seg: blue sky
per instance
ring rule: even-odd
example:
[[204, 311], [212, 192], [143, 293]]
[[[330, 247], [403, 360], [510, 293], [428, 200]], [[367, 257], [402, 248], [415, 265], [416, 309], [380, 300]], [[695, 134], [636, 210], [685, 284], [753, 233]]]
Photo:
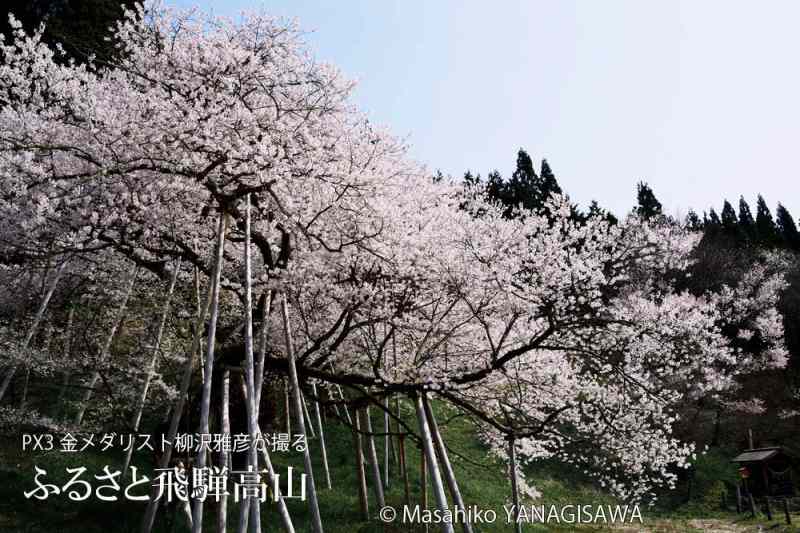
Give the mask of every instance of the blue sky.
[[699, 212], [713, 205], [719, 213], [724, 197], [736, 204], [743, 194], [755, 212], [755, 195], [762, 192], [772, 210], [779, 201], [800, 217], [800, 182], [796, 154], [800, 154], [800, 71], [798, 67], [800, 2], [678, 1], [659, 2], [630, 0], [578, 1], [365, 1], [279, 0], [265, 3], [252, 0], [171, 0], [179, 6], [195, 5], [219, 15], [236, 16], [244, 9], [297, 18], [318, 58], [335, 64], [359, 82], [355, 101], [376, 120], [409, 140], [412, 156], [433, 168], [460, 177], [467, 168], [484, 175], [495, 167], [506, 177], [513, 171], [517, 149], [523, 147], [536, 159], [547, 158], [563, 188], [582, 206], [593, 200], [621, 215], [635, 203], [635, 183], [641, 179], [650, 183], [669, 214], [685, 214], [690, 206]]

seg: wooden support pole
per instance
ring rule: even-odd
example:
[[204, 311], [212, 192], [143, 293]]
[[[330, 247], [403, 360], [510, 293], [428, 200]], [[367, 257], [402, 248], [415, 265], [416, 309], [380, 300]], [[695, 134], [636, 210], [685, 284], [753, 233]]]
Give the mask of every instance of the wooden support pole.
[[[422, 509], [424, 512], [428, 507], [428, 471], [426, 457], [424, 447], [420, 447], [420, 476], [421, 492], [420, 497]], [[426, 521], [425, 526], [426, 533], [429, 531], [429, 525]]]
[[[230, 435], [230, 411], [229, 407], [230, 401], [230, 369], [223, 369], [222, 390], [220, 402], [220, 409], [221, 433], [224, 435]], [[217, 517], [217, 533], [227, 533], [227, 508], [228, 496], [227, 491], [223, 491], [218, 504]], [[229, 461], [230, 455], [228, 451], [222, 449], [219, 461], [221, 470], [230, 470], [231, 466]]]
[[[226, 228], [226, 220], [224, 214], [220, 214], [218, 225], [214, 264], [212, 272], [212, 280], [208, 288], [204, 307], [196, 319], [192, 344], [183, 367], [179, 392], [175, 404], [171, 407], [170, 424], [164, 441], [168, 444], [159, 459], [157, 468], [164, 469], [168, 467], [172, 457], [173, 445], [184, 409], [195, 367], [196, 355], [200, 350], [203, 330], [202, 326], [213, 297], [214, 280], [217, 280], [222, 267], [223, 248]], [[151, 533], [161, 499], [156, 499], [158, 486], [154, 485], [142, 521], [140, 529], [141, 533]]]
[[[65, 258], [58, 266], [51, 280], [50, 284], [41, 301], [33, 321], [29, 328], [22, 346], [22, 352], [25, 353], [40, 324], [48, 305], [67, 262]], [[11, 365], [6, 372], [5, 376], [0, 384], [0, 401], [3, 398], [17, 370], [17, 365]]]
[[739, 484], [737, 484], [736, 487], [736, 509], [737, 513], [741, 513], [742, 511], [742, 493], [741, 488]]
[[[327, 489], [332, 490], [331, 476], [328, 461], [327, 451], [321, 414], [320, 404], [317, 398], [314, 402], [315, 413], [322, 457], [323, 469], [325, 477]], [[316, 383], [312, 383], [312, 391], [315, 397], [318, 398]]]
[[267, 290], [265, 294], [265, 301], [261, 318], [261, 328], [259, 338], [259, 352], [255, 367], [256, 411], [257, 418], [259, 416], [264, 380], [264, 369], [266, 357], [266, 352], [268, 340], [268, 329], [272, 300], [272, 290]]
[[284, 381], [284, 400], [285, 408], [286, 424], [286, 433], [292, 436], [292, 417], [290, 403], [290, 383], [288, 377]]
[[[22, 409], [26, 408], [28, 396], [31, 370], [30, 365], [26, 365], [25, 374], [22, 393], [20, 403], [20, 408]], [[43, 346], [41, 351], [49, 356], [50, 345], [52, 340], [53, 326], [51, 322], [48, 322], [45, 331], [45, 337]]]
[[[220, 283], [224, 250], [225, 221], [226, 215], [222, 212], [223, 221], [220, 225], [220, 230], [217, 242], [217, 257], [215, 258], [214, 277], [211, 284], [212, 290], [211, 294], [210, 313], [205, 358], [205, 374], [201, 391], [200, 410], [200, 417], [198, 433], [204, 435], [210, 433], [209, 422], [211, 391], [213, 379], [216, 333], [219, 310]], [[203, 520], [203, 511], [204, 503], [201, 498], [194, 501], [192, 533], [201, 533]], [[195, 462], [195, 468], [202, 469], [207, 465], [207, 451], [202, 448], [197, 454]]]
[[410, 487], [405, 448], [405, 439], [406, 435], [402, 433], [398, 435], [398, 445], [399, 465], [404, 485], [405, 506], [410, 506]]
[[356, 414], [352, 431], [356, 456], [356, 472], [359, 488], [359, 499], [360, 509], [363, 520], [369, 520], [369, 506], [367, 490], [366, 476], [363, 449], [363, 441], [361, 431], [360, 417]]
[[[71, 358], [72, 337], [75, 309], [74, 305], [70, 305], [68, 315], [65, 334], [64, 357], [66, 360]], [[62, 382], [57, 401], [57, 406], [62, 406], [65, 398], [68, 385], [70, 380], [71, 372], [67, 369], [63, 375]]]
[[[135, 285], [138, 274], [138, 265], [134, 265], [131, 270], [129, 283], [107, 336], [103, 347], [99, 355], [97, 363], [99, 365], [103, 364], [110, 354], [111, 347], [117, 330], [124, 320], [128, 301]], [[95, 369], [88, 383], [74, 421], [74, 425], [78, 426], [82, 423], [88, 404], [92, 397], [96, 385], [100, 378], [100, 373], [98, 369]]]
[[384, 398], [384, 417], [383, 415], [384, 427], [384, 485], [385, 489], [389, 491], [390, 481], [389, 482], [390, 475], [390, 466], [389, 462], [391, 453], [390, 449], [391, 447], [390, 423], [389, 412], [389, 399], [388, 396]]
[[[343, 392], [342, 388], [339, 384], [335, 384], [336, 388], [338, 392], [340, 400], [344, 403], [342, 405], [346, 420], [347, 420], [348, 424], [352, 426], [355, 422], [351, 416], [346, 403], [346, 399]], [[329, 363], [329, 368], [330, 366], [331, 371], [335, 373], [335, 371], [332, 363]]]
[[[281, 305], [289, 373], [292, 387], [292, 391], [299, 432], [307, 438], [306, 428], [303, 413], [304, 404], [302, 399], [296, 366], [294, 348], [291, 333], [291, 328], [289, 319], [287, 297], [284, 292], [281, 299]], [[304, 464], [307, 480], [308, 496], [312, 526], [315, 533], [324, 533], [319, 508], [310, 453], [310, 446], [306, 446], [304, 453]]]
[[[435, 449], [442, 465], [443, 474], [453, 501], [456, 507], [461, 509], [466, 513], [467, 509], [464, 503], [447, 451], [432, 409], [426, 393], [424, 392], [420, 394]], [[473, 533], [471, 521], [465, 519], [462, 523], [462, 527], [465, 533]]]
[[363, 418], [362, 426], [367, 434], [366, 438], [367, 450], [367, 457], [373, 476], [373, 489], [375, 493], [376, 500], [378, 508], [383, 508], [385, 504], [384, 492], [381, 478], [381, 474], [377, 456], [375, 443], [369, 411], [369, 406], [361, 410]]
[[[245, 231], [244, 250], [245, 282], [244, 306], [245, 316], [245, 346], [244, 379], [247, 394], [246, 403], [247, 424], [250, 443], [247, 466], [256, 474], [256, 478], [260, 484], [257, 444], [259, 436], [258, 411], [257, 402], [260, 398], [260, 392], [256, 390], [255, 362], [253, 333], [252, 298], [251, 224], [251, 215], [250, 194], [246, 194], [245, 199]], [[248, 496], [243, 503], [242, 508], [249, 508], [249, 521], [255, 531], [260, 533], [261, 529], [260, 516], [260, 498]], [[240, 517], [238, 533], [247, 533], [248, 527], [247, 515]]]
[[[193, 271], [194, 291], [196, 311], [196, 318], [203, 317], [207, 311], [200, 308], [202, 304], [200, 297], [200, 274], [199, 267], [195, 264]], [[201, 381], [204, 381], [205, 377], [205, 363], [203, 358], [202, 343], [199, 347], [197, 355], [199, 364]]]
[[[273, 489], [273, 496], [277, 501], [283, 529], [287, 533], [294, 533], [294, 527], [279, 486], [277, 482], [277, 474], [274, 469], [269, 453], [265, 446], [259, 446], [258, 451], [261, 455], [261, 460], [265, 465], [270, 482], [269, 486]], [[240, 388], [243, 398], [247, 401], [248, 394], [244, 381], [240, 379]], [[261, 435], [260, 426], [257, 432]]]
[[522, 533], [522, 522], [520, 519], [520, 508], [519, 485], [517, 468], [515, 439], [511, 436], [508, 441], [509, 466], [511, 471], [512, 495], [512, 502], [514, 506], [515, 513], [514, 514], [515, 529], [516, 533]]
[[789, 510], [789, 506], [788, 497], [783, 498], [783, 509], [785, 517], [786, 522], [787, 526], [792, 524], [791, 517]]
[[314, 439], [316, 438], [316, 434], [312, 420], [308, 410], [307, 402], [304, 395], [303, 396], [302, 391], [300, 391], [302, 402], [302, 408], [303, 410], [301, 416], [305, 416], [305, 426], [310, 435], [310, 438]]
[[[416, 401], [416, 409], [425, 458], [430, 474], [432, 488], [437, 507], [441, 513], [445, 513], [448, 509], [448, 503], [432, 439], [430, 430], [425, 413], [422, 396], [417, 396]], [[443, 521], [441, 525], [443, 533], [454, 533], [453, 525], [449, 522]]]
[[[131, 424], [134, 433], [138, 432], [151, 380], [154, 374], [164, 330], [169, 313], [172, 298], [181, 264], [181, 260], [179, 257], [174, 267], [160, 317], [150, 359], [146, 368], [146, 372], [143, 385], [137, 401]], [[132, 444], [127, 451], [124, 461], [122, 473], [122, 479], [126, 478], [128, 469], [132, 458], [134, 447]]]

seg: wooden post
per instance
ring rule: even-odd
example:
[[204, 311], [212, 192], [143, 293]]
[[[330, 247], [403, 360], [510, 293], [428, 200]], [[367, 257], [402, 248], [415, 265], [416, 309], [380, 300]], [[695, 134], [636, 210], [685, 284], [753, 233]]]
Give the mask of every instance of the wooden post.
[[[73, 327], [75, 306], [70, 305], [68, 315], [65, 335], [64, 356], [67, 360], [71, 358], [72, 335]], [[57, 401], [57, 405], [62, 406], [70, 379], [71, 374], [69, 370], [66, 370], [63, 375], [61, 386]]]
[[756, 509], [754, 499], [752, 493], [748, 492], [748, 500], [750, 508], [751, 515], [752, 519], [756, 517]]
[[391, 447], [390, 425], [389, 410], [389, 399], [388, 396], [384, 398], [384, 434], [385, 432], [384, 441], [384, 486], [387, 491], [389, 489], [390, 481], [389, 482], [390, 474], [390, 468], [389, 461], [391, 453], [390, 449]]
[[322, 455], [323, 469], [325, 476], [327, 489], [331, 490], [332, 486], [325, 439], [319, 399], [316, 384], [312, 382], [312, 392], [317, 399], [314, 401], [315, 415], [317, 423], [321, 451]]
[[[224, 368], [222, 382], [222, 391], [220, 405], [221, 431], [224, 436], [230, 434], [230, 416], [229, 411], [230, 389], [230, 370]], [[219, 501], [217, 515], [217, 533], [227, 533], [227, 491], [224, 491]], [[229, 462], [230, 454], [225, 450], [221, 450], [219, 463], [221, 470], [227, 469], [229, 470], [231, 466]]]
[[[353, 419], [350, 415], [350, 411], [347, 407], [347, 403], [341, 385], [336, 384], [336, 389], [339, 393], [339, 399], [342, 400], [342, 409], [344, 412], [344, 416], [347, 420], [347, 424], [353, 425]], [[336, 371], [333, 367], [333, 363], [328, 363], [331, 368], [331, 372], [336, 373]], [[358, 416], [355, 417], [357, 420]]]
[[[260, 397], [260, 392], [256, 391], [255, 363], [253, 331], [252, 302], [251, 220], [250, 194], [246, 194], [245, 199], [245, 226], [244, 255], [245, 277], [245, 299], [244, 303], [245, 319], [245, 343], [244, 380], [247, 393], [246, 404], [247, 424], [250, 443], [247, 465], [256, 475], [256, 479], [260, 482], [257, 445], [259, 435], [258, 412], [257, 401]], [[261, 531], [260, 516], [260, 498], [247, 496], [242, 508], [249, 508], [249, 521], [255, 531]], [[239, 520], [238, 533], [247, 533], [248, 521], [243, 515]], [[212, 369], [208, 368], [209, 376]]]
[[[436, 457], [433, 443], [429, 426], [426, 419], [422, 396], [418, 395], [416, 399], [416, 409], [420, 430], [421, 437], [423, 442], [423, 450], [430, 474], [432, 487], [438, 510], [443, 513], [448, 509], [448, 504], [441, 475]], [[441, 525], [443, 533], [455, 533], [451, 523], [443, 521]]]
[[287, 377], [284, 381], [284, 398], [285, 404], [286, 426], [286, 431], [291, 437], [292, 431], [292, 426], [290, 402], [290, 385], [289, 380]]
[[[32, 339], [36, 332], [62, 273], [67, 262], [67, 258], [60, 263], [55, 272], [49, 286], [40, 303], [33, 321], [29, 328], [22, 346], [22, 352], [25, 353]], [[7, 371], [5, 376], [0, 384], [0, 401], [3, 398], [14, 376], [17, 369], [17, 365], [12, 365]]]
[[[271, 488], [274, 491], [273, 496], [277, 501], [282, 524], [283, 528], [286, 533], [294, 533], [294, 527], [279, 486], [276, 480], [277, 475], [271, 462], [270, 456], [265, 446], [261, 446], [258, 451], [260, 452], [262, 461], [266, 466]], [[244, 382], [240, 379], [240, 387], [243, 398], [247, 401], [248, 393]], [[260, 426], [257, 432], [261, 435]]]
[[268, 339], [268, 328], [272, 299], [272, 290], [267, 290], [265, 294], [265, 301], [262, 313], [261, 328], [259, 338], [259, 353], [255, 368], [255, 376], [256, 398], [255, 403], [257, 418], [260, 412], [261, 399], [263, 390], [264, 374], [264, 370], [266, 354], [266, 350]]
[[788, 497], [783, 498], [783, 507], [785, 518], [787, 525], [791, 525], [792, 524], [791, 517], [789, 510]]
[[[202, 320], [207, 310], [201, 309], [200, 288], [200, 274], [199, 267], [195, 264], [193, 271], [194, 291], [196, 311], [196, 316], [199, 320], [202, 315]], [[205, 366], [202, 349], [202, 343], [199, 347], [197, 355], [200, 370], [201, 382], [205, 380]], [[200, 323], [200, 327], [202, 327], [202, 323]]]
[[[138, 265], [134, 265], [130, 274], [130, 281], [111, 327], [107, 335], [104, 345], [98, 358], [97, 364], [102, 364], [107, 359], [117, 330], [124, 320], [127, 304], [138, 276]], [[94, 388], [100, 378], [100, 373], [98, 369], [95, 369], [84, 393], [81, 403], [79, 404], [78, 411], [74, 420], [74, 425], [79, 426], [82, 422], [85, 412], [92, 397]]]
[[[305, 416], [305, 427], [313, 440], [316, 436], [313, 423], [309, 413], [306, 400], [304, 395], [300, 391], [302, 402], [302, 406], [303, 412], [298, 416]], [[299, 390], [299, 384], [298, 387]]]
[[[220, 282], [224, 252], [224, 238], [226, 227], [226, 213], [220, 213], [223, 220], [220, 225], [220, 230], [217, 241], [217, 257], [215, 258], [214, 277], [211, 284], [210, 318], [209, 323], [205, 357], [205, 374], [201, 390], [200, 411], [200, 418], [198, 432], [201, 435], [210, 433], [209, 422], [211, 391], [215, 351], [216, 331], [219, 312], [219, 304]], [[203, 518], [203, 499], [197, 499], [194, 504], [192, 533], [201, 533]], [[206, 450], [200, 450], [197, 455], [195, 463], [196, 468], [201, 469], [206, 466], [207, 456]]]
[[[291, 327], [289, 319], [287, 296], [283, 292], [281, 300], [281, 304], [285, 338], [285, 342], [288, 362], [289, 376], [291, 383], [293, 400], [299, 432], [307, 439], [307, 435], [303, 412], [304, 403], [301, 394], [295, 359], [294, 347], [291, 335]], [[315, 533], [324, 533], [319, 508], [310, 453], [310, 445], [307, 445], [304, 454], [304, 466], [307, 479], [308, 496], [312, 526]]]
[[367, 434], [366, 438], [367, 450], [367, 456], [373, 476], [373, 489], [375, 493], [377, 504], [379, 508], [385, 507], [385, 500], [383, 487], [381, 477], [380, 467], [378, 462], [375, 443], [369, 411], [369, 406], [360, 411], [363, 417], [363, 422], [362, 426]]
[[[169, 312], [171, 301], [181, 264], [181, 258], [177, 259], [165, 299], [152, 351], [151, 357], [146, 369], [146, 373], [140, 394], [138, 398], [131, 424], [134, 434], [138, 431], [151, 380], [154, 374], [164, 330]], [[127, 473], [132, 457], [134, 447], [132, 444], [126, 452], [121, 479], [127, 478]]]
[[513, 435], [508, 441], [509, 466], [511, 471], [512, 495], [515, 514], [514, 518], [515, 524], [515, 529], [516, 533], [522, 533], [522, 521], [519, 519], [520, 507], [519, 486], [517, 470], [515, 443]]
[[[209, 285], [204, 307], [196, 319], [192, 344], [184, 364], [179, 393], [174, 404], [171, 408], [170, 423], [165, 441], [167, 445], [160, 458], [158, 464], [159, 469], [167, 468], [172, 458], [172, 448], [183, 412], [191, 382], [196, 360], [195, 355], [199, 353], [201, 344], [203, 330], [202, 326], [206, 315], [211, 304], [214, 280], [218, 279], [218, 272], [221, 268], [226, 225], [225, 214], [221, 214], [218, 222], [217, 237], [214, 265], [212, 273], [212, 281]], [[156, 499], [158, 486], [154, 485], [151, 491], [149, 501], [143, 517], [140, 529], [141, 533], [151, 533], [161, 499]]]
[[741, 513], [742, 511], [742, 495], [741, 488], [739, 484], [737, 484], [736, 487], [736, 509], [737, 513]]
[[356, 472], [359, 484], [359, 500], [362, 517], [365, 521], [369, 519], [369, 506], [367, 490], [366, 477], [361, 430], [360, 423], [360, 418], [357, 411], [354, 418], [353, 433], [354, 444], [356, 451]]
[[[427, 484], [428, 486], [427, 465], [426, 458], [424, 448], [420, 447], [420, 468], [421, 500], [422, 510], [428, 509], [428, 503]], [[426, 532], [428, 529], [428, 525], [426, 522]]]
[[772, 513], [770, 503], [768, 495], [766, 498], [765, 496], [765, 509], [767, 520], [770, 521], [772, 520]]
[[[25, 370], [25, 374], [22, 393], [20, 403], [20, 408], [22, 409], [26, 408], [29, 389], [29, 385], [31, 373], [31, 367], [26, 364]], [[48, 321], [47, 326], [45, 329], [45, 336], [44, 343], [41, 349], [42, 353], [49, 354], [50, 345], [52, 339], [53, 327], [52, 323]]]
[[752, 429], [748, 429], [748, 439], [749, 449], [754, 449], [754, 447], [753, 434]]
[[[443, 474], [447, 484], [453, 501], [456, 507], [461, 509], [466, 513], [467, 509], [465, 505], [451, 464], [449, 459], [445, 445], [428, 399], [427, 394], [423, 392], [421, 398], [435, 448], [442, 465]], [[472, 525], [469, 520], [465, 520], [461, 523], [465, 533], [472, 533]]]
[[270, 456], [265, 446], [260, 449], [262, 460], [266, 466], [273, 490], [274, 490], [274, 498], [277, 499], [279, 514], [281, 518], [281, 523], [285, 533], [295, 533], [293, 524], [279, 486], [277, 482], [277, 475], [271, 462]]
[[405, 439], [406, 435], [401, 432], [398, 436], [398, 447], [399, 465], [404, 485], [405, 506], [410, 506], [410, 487], [405, 448]]

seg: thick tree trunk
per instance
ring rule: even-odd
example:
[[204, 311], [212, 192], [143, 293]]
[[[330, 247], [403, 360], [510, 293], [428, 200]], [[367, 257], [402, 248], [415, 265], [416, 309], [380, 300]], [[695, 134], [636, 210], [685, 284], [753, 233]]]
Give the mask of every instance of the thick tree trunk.
[[363, 426], [366, 433], [368, 459], [373, 476], [373, 489], [375, 493], [377, 504], [379, 508], [385, 507], [385, 500], [383, 486], [381, 478], [380, 466], [378, 461], [374, 437], [369, 410], [369, 406], [360, 411], [363, 417]]
[[[163, 306], [153, 347], [151, 357], [146, 369], [146, 376], [135, 409], [131, 424], [134, 434], [138, 431], [149, 387], [153, 374], [154, 374], [164, 330], [169, 313], [172, 297], [181, 265], [181, 260], [179, 257], [175, 265]], [[125, 479], [132, 456], [134, 448], [132, 444], [126, 453], [123, 467], [122, 478]]]
[[[167, 468], [172, 458], [172, 448], [183, 412], [195, 367], [196, 355], [200, 350], [204, 320], [213, 299], [214, 281], [218, 279], [222, 266], [226, 225], [225, 215], [221, 213], [217, 229], [217, 237], [211, 282], [208, 288], [204, 307], [196, 319], [192, 344], [184, 364], [179, 393], [171, 412], [170, 424], [165, 440], [168, 444], [158, 462], [157, 468], [162, 469]], [[156, 491], [156, 486], [154, 485], [141, 525], [141, 533], [151, 533], [160, 501], [155, 499]]]
[[[130, 274], [130, 280], [122, 301], [116, 315], [101, 352], [98, 358], [97, 364], [102, 366], [109, 355], [114, 338], [119, 327], [124, 320], [128, 301], [138, 276], [138, 265], [135, 264]], [[100, 374], [99, 370], [95, 369], [85, 391], [74, 420], [74, 425], [78, 426], [81, 424], [90, 400], [93, 396], [94, 388], [100, 378]]]
[[[230, 370], [225, 369], [223, 373], [222, 382], [222, 389], [220, 403], [220, 428], [223, 435], [230, 435]], [[227, 533], [227, 505], [228, 501], [227, 492], [223, 491], [218, 504], [217, 517], [217, 533]], [[221, 449], [219, 461], [221, 471], [226, 470], [230, 470], [231, 466], [229, 460], [230, 456], [228, 451]]]
[[[258, 439], [258, 411], [257, 402], [260, 398], [260, 391], [257, 392], [256, 384], [253, 334], [252, 305], [252, 271], [250, 247], [251, 243], [251, 221], [250, 194], [245, 196], [245, 240], [244, 244], [245, 284], [245, 353], [244, 376], [247, 393], [246, 409], [250, 446], [248, 452], [248, 468], [256, 473], [256, 478], [260, 481], [256, 443]], [[250, 508], [250, 521], [254, 530], [260, 533], [261, 529], [260, 520], [260, 499], [247, 496], [242, 508]], [[247, 520], [241, 516], [237, 533], [247, 533]]]
[[[428, 423], [427, 422], [422, 397], [419, 395], [416, 399], [416, 407], [425, 458], [430, 474], [432, 487], [438, 510], [444, 513], [448, 508], [448, 504], [434, 448]], [[448, 522], [441, 523], [443, 533], [454, 533], [452, 524]]]
[[[29, 328], [22, 346], [22, 352], [26, 351], [30, 343], [38, 328], [66, 264], [68, 260], [64, 259], [57, 267], [50, 284], [41, 301], [33, 321]], [[17, 370], [17, 365], [12, 365], [7, 371], [0, 385], [0, 401], [3, 398]]]
[[364, 520], [369, 520], [369, 507], [363, 449], [360, 420], [358, 414], [356, 414], [352, 431], [356, 453], [356, 470], [359, 486], [359, 500], [361, 513]]
[[512, 502], [515, 511], [514, 516], [515, 529], [516, 533], [522, 533], [522, 523], [519, 519], [520, 506], [519, 487], [517, 468], [515, 444], [515, 440], [512, 436], [508, 442], [508, 451], [510, 464], [512, 489]]
[[[456, 506], [466, 512], [466, 508], [451, 464], [440, 431], [429, 402], [426, 393], [422, 392], [421, 398], [431, 433], [433, 442], [442, 464], [444, 476], [452, 498]], [[472, 523], [466, 519], [462, 524], [465, 533], [472, 533]]]
[[[299, 432], [308, 439], [303, 414], [303, 403], [296, 366], [293, 342], [291, 336], [291, 328], [289, 320], [287, 297], [284, 292], [281, 299], [281, 303], [288, 363], [289, 375], [291, 382], [294, 405], [296, 413]], [[307, 477], [308, 498], [312, 521], [312, 526], [315, 533], [323, 533], [323, 528], [318, 503], [310, 452], [310, 445], [307, 445], [304, 454], [304, 464]]]

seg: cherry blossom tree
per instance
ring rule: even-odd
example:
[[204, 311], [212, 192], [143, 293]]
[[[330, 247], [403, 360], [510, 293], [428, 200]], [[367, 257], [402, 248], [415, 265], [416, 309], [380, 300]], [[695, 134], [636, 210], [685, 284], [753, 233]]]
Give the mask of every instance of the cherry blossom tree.
[[[90, 324], [92, 343], [71, 344], [59, 371], [86, 389], [75, 422], [83, 423], [83, 409], [131, 410], [135, 428], [154, 394], [169, 406], [168, 442], [175, 438], [190, 391], [199, 391], [199, 433], [210, 433], [214, 375], [241, 369], [249, 435], [256, 439], [266, 371], [287, 376], [286, 404], [301, 433], [313, 431], [304, 398], [313, 402], [318, 435], [324, 439], [320, 405], [342, 406], [341, 422], [355, 431], [362, 480], [366, 455], [379, 503], [383, 498], [383, 486], [368, 407], [382, 411], [387, 435], [392, 421], [422, 444], [438, 507], [446, 506], [448, 489], [459, 506], [464, 505], [430, 401], [434, 400], [469, 415], [492, 452], [510, 461], [516, 503], [519, 489], [535, 495], [520, 466], [542, 457], [558, 457], [589, 472], [618, 495], [635, 499], [651, 496], [654, 487], [675, 482], [671, 467], [687, 465], [695, 449], [672, 434], [682, 400], [728, 391], [742, 370], [786, 364], [781, 329], [774, 307], [782, 279], [767, 269], [748, 272], [737, 287], [694, 295], [677, 289], [675, 280], [686, 273], [697, 238], [678, 226], [631, 217], [616, 226], [596, 215], [577, 222], [566, 199], [554, 196], [542, 213], [519, 208], [511, 218], [475, 190], [466, 199], [458, 186], [434, 179], [406, 155], [404, 143], [369, 122], [351, 103], [352, 84], [334, 68], [313, 60], [294, 25], [257, 14], [236, 22], [149, 3], [129, 11], [113, 33], [118, 59], [74, 64], [41, 42], [42, 30], [27, 36], [12, 17], [13, 32], [0, 45], [0, 274], [22, 291], [25, 275], [47, 288], [25, 312], [36, 317], [25, 334], [0, 324], [4, 347], [2, 399], [20, 364], [33, 365], [44, 375], [44, 357], [27, 352], [48, 307], [57, 324]], [[103, 301], [84, 299], [74, 314], [66, 290], [49, 303], [61, 277], [65, 287], [90, 287]], [[314, 531], [323, 532], [309, 450], [304, 454]], [[123, 324], [145, 336], [150, 327], [156, 336], [135, 349], [115, 343]], [[411, 401], [418, 424], [409, 424], [389, 408], [391, 398]], [[258, 505], [242, 506], [238, 531], [259, 525]], [[248, 455], [249, 466], [275, 475], [268, 452]], [[145, 533], [153, 528], [158, 502], [150, 501], [141, 527]], [[193, 531], [201, 531], [204, 505], [197, 499], [193, 511]], [[281, 525], [289, 532], [295, 527], [280, 497]], [[194, 467], [205, 467], [208, 455], [200, 452]], [[169, 466], [170, 447], [157, 466]], [[0, 288], [3, 300], [13, 300], [12, 291]]]

